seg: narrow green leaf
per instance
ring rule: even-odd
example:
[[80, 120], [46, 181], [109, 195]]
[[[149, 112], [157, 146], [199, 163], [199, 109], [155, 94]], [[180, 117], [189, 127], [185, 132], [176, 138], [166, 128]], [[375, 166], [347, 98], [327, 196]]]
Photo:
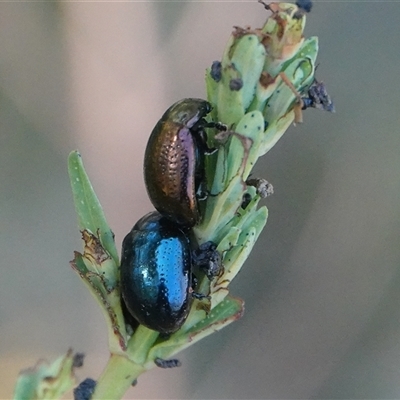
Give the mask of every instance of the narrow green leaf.
[[68, 161], [68, 168], [73, 195], [76, 210], [78, 217], [80, 229], [86, 229], [98, 236], [103, 246], [109, 253], [117, 265], [119, 265], [118, 255], [114, 240], [114, 235], [107, 222], [102, 208], [84, 168], [81, 156], [77, 150], [70, 153]]
[[188, 347], [207, 336], [221, 329], [240, 318], [243, 314], [244, 310], [244, 303], [242, 299], [233, 297], [228, 295], [218, 306], [213, 309], [207, 317], [195, 325], [188, 331], [183, 334], [179, 330], [176, 334], [172, 335], [168, 341], [159, 343], [160, 344], [154, 346], [149, 353], [147, 360], [147, 363], [152, 364], [155, 358], [168, 358]]
[[126, 349], [126, 330], [122, 311], [120, 298], [121, 298], [119, 287], [115, 287], [110, 291], [107, 286], [107, 283], [102, 275], [91, 271], [88, 267], [89, 264], [87, 259], [85, 260], [84, 256], [78, 252], [75, 252], [75, 257], [70, 263], [73, 269], [77, 272], [92, 295], [100, 306], [106, 321], [108, 330], [109, 348], [112, 353], [120, 353]]
[[38, 400], [57, 399], [64, 395], [67, 391], [71, 389], [75, 383], [75, 378], [73, 372], [74, 368], [81, 365], [75, 365], [80, 355], [74, 355], [71, 349], [65, 355], [60, 357], [51, 364], [44, 362], [39, 362], [35, 367], [22, 371], [18, 377], [14, 392], [14, 400]]
[[243, 86], [240, 90], [242, 96], [244, 109], [247, 110], [254, 96], [257, 84], [263, 69], [266, 54], [265, 47], [260, 42], [258, 37], [254, 34], [248, 34], [237, 40], [230, 60], [240, 73], [243, 81]]

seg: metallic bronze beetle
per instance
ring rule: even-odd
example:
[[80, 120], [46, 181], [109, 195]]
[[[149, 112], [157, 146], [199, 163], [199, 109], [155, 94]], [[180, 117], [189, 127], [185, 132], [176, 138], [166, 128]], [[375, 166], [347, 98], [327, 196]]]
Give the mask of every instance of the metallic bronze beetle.
[[199, 222], [200, 216], [197, 201], [197, 196], [200, 186], [204, 181], [204, 154], [209, 150], [206, 143], [205, 126], [216, 126], [208, 124], [204, 118], [212, 109], [211, 104], [201, 99], [188, 98], [181, 100], [174, 104], [166, 111], [153, 130], [149, 139], [145, 153], [144, 164], [144, 175], [147, 191], [151, 201], [156, 209], [164, 216], [180, 225], [190, 227]]

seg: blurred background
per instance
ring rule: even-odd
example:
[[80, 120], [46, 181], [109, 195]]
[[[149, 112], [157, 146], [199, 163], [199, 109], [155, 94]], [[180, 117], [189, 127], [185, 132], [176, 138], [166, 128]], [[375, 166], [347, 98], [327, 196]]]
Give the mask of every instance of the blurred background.
[[[352, 399], [400, 398], [400, 189], [400, 85], [399, 80], [400, 4], [394, 2], [316, 1], [307, 21], [306, 36], [317, 35], [320, 40], [318, 79], [324, 81], [335, 103], [336, 115], [308, 109], [302, 125], [291, 127], [278, 144], [257, 164], [255, 172], [274, 184], [275, 194], [264, 202], [270, 210], [269, 221], [244, 269], [231, 286], [231, 293], [246, 299], [245, 317], [180, 354], [183, 367], [172, 370], [155, 369], [139, 378], [139, 384], [128, 392], [125, 398], [246, 399]], [[81, 245], [67, 173], [67, 156], [72, 149], [79, 149], [120, 248], [121, 240], [139, 218], [152, 209], [143, 185], [142, 162], [146, 141], [157, 120], [172, 103], [184, 97], [205, 97], [204, 69], [220, 57], [234, 25], [260, 27], [268, 14], [257, 2], [67, 2], [1, 2], [0, 13], [0, 399], [10, 399], [18, 372], [42, 358], [52, 360], [70, 348], [87, 353], [85, 366], [77, 372], [78, 378], [98, 377], [108, 358], [105, 324], [97, 306], [68, 263]]]

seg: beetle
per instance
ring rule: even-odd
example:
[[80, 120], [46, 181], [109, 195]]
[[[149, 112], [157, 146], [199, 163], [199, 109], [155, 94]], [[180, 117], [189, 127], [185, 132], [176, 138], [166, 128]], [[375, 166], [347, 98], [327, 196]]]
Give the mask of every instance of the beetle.
[[212, 108], [211, 104], [205, 100], [193, 98], [188, 98], [179, 101], [172, 105], [163, 115], [154, 128], [149, 138], [145, 152], [144, 161], [144, 176], [146, 188], [150, 199], [155, 208], [163, 215], [171, 220], [184, 226], [191, 227], [200, 222], [200, 215], [197, 201], [205, 181], [204, 160], [204, 155], [212, 153], [215, 149], [207, 148], [205, 127], [215, 127], [221, 130], [227, 129], [221, 124], [212, 122], [208, 123], [205, 118]]
[[[207, 297], [193, 292], [192, 277], [193, 270], [197, 265], [204, 270], [208, 277], [212, 272], [212, 277], [218, 274], [221, 270], [215, 266], [221, 266], [221, 260], [213, 242], [207, 242], [201, 245], [198, 249], [194, 250], [194, 241], [181, 226], [166, 218], [157, 212], [151, 212], [140, 219], [123, 240], [120, 271], [122, 298], [129, 313], [140, 323], [151, 329], [167, 335], [177, 331], [184, 323], [188, 315], [193, 297], [200, 298]], [[205, 253], [207, 253], [210, 260], [209, 265], [204, 265]], [[196, 264], [197, 256], [201, 260]], [[205, 271], [209, 267], [211, 272]]]
[[120, 273], [122, 296], [129, 313], [140, 323], [151, 329], [167, 334], [174, 332], [182, 325], [186, 318], [189, 310], [190, 300], [189, 293], [192, 282], [191, 270], [192, 264], [190, 244], [189, 238], [181, 228], [156, 212], [146, 215], [138, 221], [130, 232], [123, 240]]

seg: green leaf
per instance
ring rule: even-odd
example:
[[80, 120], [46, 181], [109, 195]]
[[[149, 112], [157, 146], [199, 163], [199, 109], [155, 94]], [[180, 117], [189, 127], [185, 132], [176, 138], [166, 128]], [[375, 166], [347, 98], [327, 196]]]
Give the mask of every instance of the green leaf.
[[230, 137], [226, 143], [221, 145], [216, 155], [217, 159], [215, 171], [207, 170], [210, 175], [206, 178], [212, 182], [210, 194], [205, 203], [204, 217], [200, 224], [194, 228], [196, 236], [200, 242], [207, 240], [215, 241], [220, 235], [220, 229], [225, 230], [225, 227], [236, 213], [242, 202], [243, 195], [246, 190], [245, 180], [246, 180], [258, 158], [259, 147], [264, 135], [264, 120], [261, 111], [251, 111], [243, 116], [243, 117], [238, 123], [235, 132], [230, 132]]
[[35, 367], [22, 371], [18, 377], [14, 392], [13, 400], [49, 400], [58, 399], [74, 386], [75, 382], [74, 372], [74, 368], [80, 366], [81, 362], [76, 366], [77, 362], [82, 355], [74, 354], [70, 348], [66, 355], [60, 357], [51, 364], [41, 361]]
[[182, 329], [172, 336], [166, 341], [155, 345], [150, 351], [147, 359], [148, 367], [154, 362], [154, 359], [158, 357], [164, 359], [174, 355], [209, 335], [221, 329], [240, 318], [243, 314], [244, 310], [244, 303], [242, 299], [228, 296], [211, 311], [207, 317], [203, 319], [186, 331]]
[[103, 246], [113, 259], [116, 265], [119, 265], [118, 255], [114, 240], [114, 235], [107, 222], [102, 208], [84, 168], [81, 156], [77, 150], [70, 153], [68, 161], [68, 168], [73, 195], [76, 210], [78, 217], [80, 229], [86, 229], [98, 236]]
[[[113, 353], [119, 354], [126, 349], [127, 343], [125, 323], [121, 306], [121, 296], [119, 286], [114, 287], [110, 290], [108, 283], [103, 274], [95, 272], [93, 266], [88, 258], [78, 252], [75, 252], [75, 257], [70, 263], [73, 269], [77, 272], [84, 283], [100, 306], [106, 321], [108, 329], [109, 350]], [[118, 269], [114, 264], [111, 268]], [[110, 258], [109, 263], [115, 263]]]
[[[317, 38], [313, 37], [304, 41], [303, 45], [293, 59], [286, 63], [282, 71], [294, 86], [296, 90], [300, 91], [311, 84], [314, 79], [315, 62], [318, 49], [318, 43]], [[264, 117], [267, 122], [277, 121], [285, 114], [293, 108], [293, 104], [296, 99], [294, 91], [281, 79], [275, 91], [270, 98], [264, 111]]]
[[231, 61], [240, 73], [243, 81], [243, 87], [238, 91], [242, 94], [244, 109], [247, 110], [254, 96], [256, 87], [263, 69], [266, 54], [265, 47], [260, 42], [258, 37], [253, 34], [249, 34], [242, 37], [236, 41], [230, 62]]

